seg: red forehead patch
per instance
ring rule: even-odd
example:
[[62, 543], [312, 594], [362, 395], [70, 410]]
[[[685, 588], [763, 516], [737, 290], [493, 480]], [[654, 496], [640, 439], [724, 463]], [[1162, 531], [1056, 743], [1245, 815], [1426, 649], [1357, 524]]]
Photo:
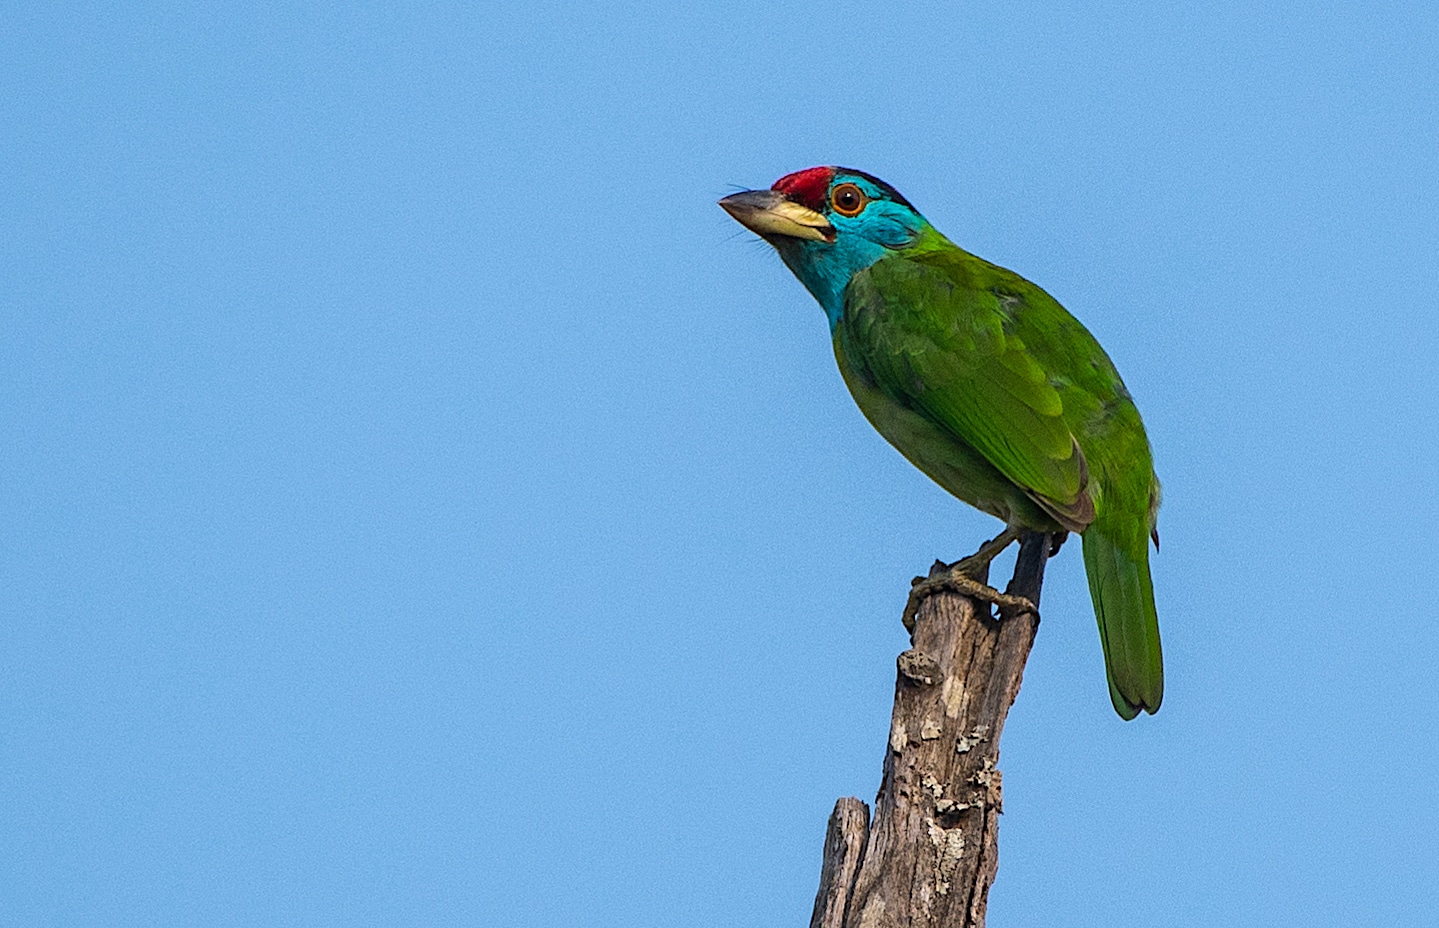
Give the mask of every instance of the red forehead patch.
[[791, 200], [817, 211], [824, 210], [829, 186], [835, 174], [834, 167], [815, 167], [785, 175], [772, 185], [772, 190], [781, 193]]

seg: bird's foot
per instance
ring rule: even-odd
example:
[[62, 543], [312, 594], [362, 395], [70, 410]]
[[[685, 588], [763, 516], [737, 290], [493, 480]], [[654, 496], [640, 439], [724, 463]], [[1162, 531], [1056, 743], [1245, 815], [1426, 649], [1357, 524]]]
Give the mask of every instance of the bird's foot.
[[952, 570], [948, 573], [926, 578], [917, 578], [902, 617], [906, 630], [913, 633], [917, 614], [920, 604], [931, 595], [938, 592], [952, 592], [997, 606], [1001, 615], [1038, 614], [1037, 608], [1029, 598], [1004, 593], [957, 570]]
[[914, 578], [910, 595], [902, 617], [902, 622], [907, 631], [913, 633], [918, 610], [923, 600], [938, 592], [952, 592], [997, 606], [1002, 616], [1027, 613], [1038, 614], [1037, 607], [1029, 598], [1000, 592], [979, 578], [987, 578], [989, 563], [1022, 534], [1022, 530], [1010, 527], [994, 539], [984, 544], [975, 554], [947, 566], [937, 563], [930, 576]]

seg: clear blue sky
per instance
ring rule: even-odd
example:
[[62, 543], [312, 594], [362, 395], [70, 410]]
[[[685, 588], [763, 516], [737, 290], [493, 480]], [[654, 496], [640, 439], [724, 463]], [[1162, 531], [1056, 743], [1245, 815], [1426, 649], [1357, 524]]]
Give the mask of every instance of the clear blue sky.
[[719, 196], [813, 164], [850, 164], [888, 179], [958, 243], [1037, 281], [1072, 309], [1107, 346], [1145, 413], [1167, 495], [1155, 568], [1169, 679], [1160, 715], [1123, 725], [1111, 711], [1076, 547], [1052, 564], [1041, 631], [1003, 746], [1006, 800], [994, 926], [1431, 925], [1439, 906], [1439, 526], [1436, 302], [1439, 280], [1439, 8], [1432, 4], [911, 3], [569, 4], [468, 4], [9, 4], [0, 21], [0, 840], [0, 924], [20, 926], [237, 925], [721, 926], [806, 924], [833, 799], [877, 789], [908, 579], [936, 558], [965, 555], [997, 525], [944, 495], [872, 432], [844, 393], [819, 309], [774, 257], [713, 205]]

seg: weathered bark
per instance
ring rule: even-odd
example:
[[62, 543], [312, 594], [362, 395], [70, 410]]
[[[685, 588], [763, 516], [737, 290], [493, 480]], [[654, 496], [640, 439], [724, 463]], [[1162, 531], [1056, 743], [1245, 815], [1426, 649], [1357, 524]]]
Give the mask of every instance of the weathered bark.
[[[988, 892], [998, 865], [997, 829], [1001, 805], [1001, 777], [996, 765], [1004, 720], [1017, 695], [1039, 617], [1026, 613], [993, 620], [988, 605], [946, 591], [929, 596], [920, 606], [910, 648], [900, 655], [889, 743], [872, 824], [865, 803], [851, 797], [839, 800], [831, 817], [825, 843], [823, 871], [810, 928], [983, 928]], [[1014, 577], [1006, 591], [1038, 602], [1051, 537], [1031, 532], [1023, 538]], [[936, 564], [931, 577], [945, 566]]]

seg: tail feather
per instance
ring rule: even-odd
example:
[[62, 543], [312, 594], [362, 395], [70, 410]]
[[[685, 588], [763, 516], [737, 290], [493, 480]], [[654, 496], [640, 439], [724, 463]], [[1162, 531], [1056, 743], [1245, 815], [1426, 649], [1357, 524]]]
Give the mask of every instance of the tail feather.
[[1124, 542], [1128, 532], [1117, 531], [1099, 521], [1089, 527], [1082, 536], [1084, 560], [1104, 652], [1111, 700], [1118, 714], [1127, 721], [1137, 716], [1140, 711], [1157, 712], [1163, 697], [1163, 674], [1158, 622], [1148, 562], [1148, 540], [1143, 532], [1137, 532], [1137, 541]]

